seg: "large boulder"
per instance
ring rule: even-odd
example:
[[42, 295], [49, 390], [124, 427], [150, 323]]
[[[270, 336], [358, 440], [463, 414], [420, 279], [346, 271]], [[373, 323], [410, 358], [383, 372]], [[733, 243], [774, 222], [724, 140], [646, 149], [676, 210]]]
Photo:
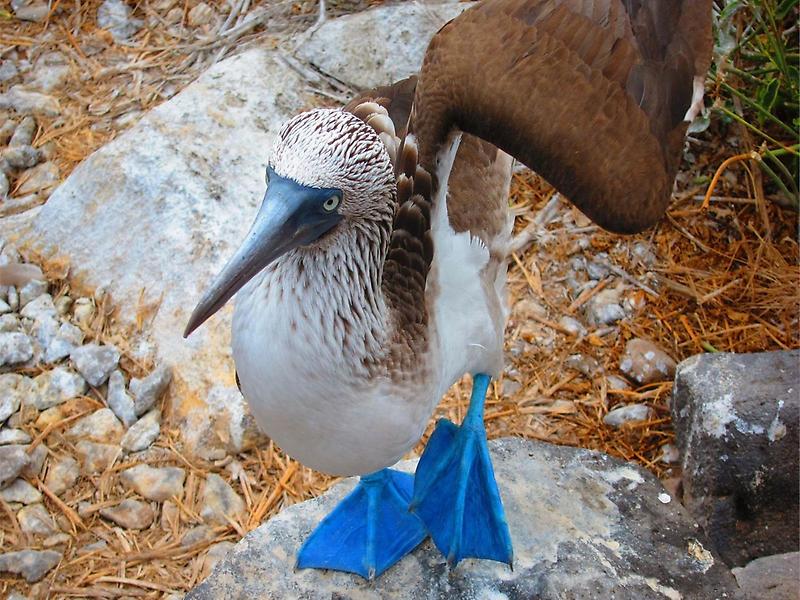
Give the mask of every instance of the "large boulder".
[[[273, 141], [282, 123], [317, 100], [305, 92], [306, 82], [273, 51], [257, 47], [215, 65], [174, 98], [146, 114], [137, 125], [87, 158], [33, 217], [0, 221], [0, 237], [9, 238], [12, 231], [26, 249], [46, 259], [66, 259], [71, 266], [70, 275], [74, 288], [104, 288], [118, 308], [118, 323], [132, 326], [143, 323], [157, 351], [157, 361], [174, 365], [172, 405], [190, 451], [211, 458], [239, 450], [258, 437], [236, 386], [229, 347], [231, 304], [185, 341], [181, 335], [190, 313], [203, 291], [245, 235], [264, 191], [264, 168]], [[396, 73], [408, 74], [418, 69], [422, 54], [397, 52], [389, 65], [366, 50], [360, 37], [367, 14], [343, 17], [324, 25], [335, 28], [342, 36], [323, 50], [329, 58], [333, 48], [345, 57], [361, 56], [381, 82], [391, 81]], [[403, 28], [381, 31], [386, 48], [412, 46], [424, 49], [428, 37], [454, 13], [449, 9], [439, 14], [435, 6], [417, 9], [420, 27], [411, 41]], [[407, 21], [408, 6], [381, 9], [384, 18]], [[305, 50], [308, 58], [316, 56], [315, 51]]]
[[800, 350], [751, 354], [707, 354], [691, 357], [678, 365], [671, 408], [679, 447], [682, 453], [684, 503], [703, 527], [722, 557], [731, 566], [741, 566], [758, 557], [798, 550], [798, 524], [800, 417]]
[[[580, 599], [608, 598], [640, 600], [736, 598], [737, 586], [725, 565], [708, 548], [708, 543], [681, 504], [671, 498], [653, 475], [633, 465], [594, 452], [510, 438], [489, 443], [514, 545], [514, 570], [495, 562], [467, 560], [451, 570], [429, 540], [372, 583], [345, 573], [293, 569], [297, 550], [310, 531], [356, 483], [350, 478], [319, 498], [289, 508], [247, 535], [220, 563], [209, 578], [187, 595], [187, 600], [270, 598], [391, 598], [398, 600], [431, 598]], [[406, 471], [414, 468], [413, 461], [401, 465]]]
[[391, 83], [417, 73], [429, 41], [440, 27], [474, 3], [451, 2], [433, 3], [411, 2], [378, 8], [349, 16], [324, 22], [298, 50], [298, 56], [313, 64], [322, 71], [357, 89], [371, 88]]

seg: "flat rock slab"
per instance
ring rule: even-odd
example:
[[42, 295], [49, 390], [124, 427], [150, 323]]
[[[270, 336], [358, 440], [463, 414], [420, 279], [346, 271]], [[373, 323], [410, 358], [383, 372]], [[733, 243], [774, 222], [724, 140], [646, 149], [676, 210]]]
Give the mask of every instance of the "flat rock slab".
[[[285, 598], [323, 599], [340, 598], [386, 598], [415, 600], [426, 598], [580, 599], [613, 598], [618, 600], [738, 598], [738, 588], [730, 572], [720, 560], [708, 550], [705, 538], [682, 506], [670, 498], [653, 475], [637, 467], [595, 452], [510, 438], [489, 443], [514, 545], [514, 570], [495, 562], [466, 560], [452, 571], [429, 540], [372, 583], [344, 573], [293, 569], [296, 552], [311, 530], [355, 485], [355, 479], [345, 480], [320, 498], [292, 506], [246, 536], [215, 569], [210, 577], [188, 594], [186, 599]], [[414, 469], [414, 462], [407, 460], [400, 468]]]

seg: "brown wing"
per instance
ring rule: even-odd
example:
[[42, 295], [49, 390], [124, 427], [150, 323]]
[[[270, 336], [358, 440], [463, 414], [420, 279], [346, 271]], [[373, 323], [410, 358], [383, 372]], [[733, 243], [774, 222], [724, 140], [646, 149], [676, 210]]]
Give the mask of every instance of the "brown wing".
[[616, 232], [635, 232], [652, 225], [663, 213], [668, 202], [686, 126], [682, 119], [691, 101], [693, 75], [707, 66], [710, 43], [710, 0], [491, 0], [470, 9], [442, 28], [428, 47], [416, 93], [411, 126], [419, 141], [421, 164], [431, 171], [440, 148], [453, 126], [487, 140], [540, 173], [600, 225]]

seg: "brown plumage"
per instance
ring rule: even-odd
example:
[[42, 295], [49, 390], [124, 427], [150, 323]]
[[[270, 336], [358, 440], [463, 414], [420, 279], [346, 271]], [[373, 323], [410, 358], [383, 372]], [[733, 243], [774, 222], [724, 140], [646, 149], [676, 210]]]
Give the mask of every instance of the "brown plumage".
[[711, 44], [711, 0], [487, 0], [450, 22], [434, 37], [427, 51], [417, 87], [410, 130], [417, 136], [421, 166], [432, 171], [436, 157], [454, 128], [488, 140], [541, 174], [598, 224], [613, 231], [631, 233], [652, 225], [665, 212], [686, 129], [683, 117], [691, 102], [694, 76], [703, 74], [709, 63]]

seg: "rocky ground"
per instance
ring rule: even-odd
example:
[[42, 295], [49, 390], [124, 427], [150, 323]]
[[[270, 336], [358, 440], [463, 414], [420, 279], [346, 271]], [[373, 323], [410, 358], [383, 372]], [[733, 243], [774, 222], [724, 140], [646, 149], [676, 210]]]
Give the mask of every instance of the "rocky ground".
[[[405, 74], [385, 71], [401, 53], [386, 46], [387, 32], [435, 30], [443, 16], [389, 9], [374, 21], [330, 22], [308, 38], [290, 35], [316, 20], [316, 3], [143, 3], [135, 7], [112, 1], [45, 10], [36, 2], [13, 2], [14, 32], [0, 31], [0, 166], [9, 190], [0, 203], [0, 233], [5, 241], [0, 261], [34, 260], [44, 268], [46, 280], [0, 290], [0, 481], [0, 593], [42, 597], [178, 596], [198, 583], [235, 542], [281, 508], [322, 493], [332, 481], [290, 460], [254, 430], [234, 385], [227, 348], [225, 314], [199, 339], [185, 343], [179, 335], [195, 297], [249, 223], [244, 215], [260, 196], [262, 156], [254, 156], [284, 118], [305, 106], [337, 103], [359, 88]], [[507, 331], [507, 368], [486, 405], [490, 437], [510, 435], [601, 450], [646, 466], [677, 492], [681, 469], [668, 403], [676, 361], [701, 352], [798, 348], [796, 215], [751, 192], [746, 171], [727, 171], [708, 210], [699, 209], [699, 198], [719, 160], [743, 144], [743, 132], [718, 125], [689, 139], [674, 202], [665, 221], [648, 233], [626, 239], [601, 232], [529, 171], [516, 173], [511, 201], [519, 235], [510, 267], [511, 317]], [[468, 386], [457, 384], [435, 414], [460, 421], [467, 404]], [[362, 3], [330, 2], [330, 16], [364, 8]], [[411, 73], [418, 56], [411, 51], [402, 64]], [[56, 252], [44, 251], [41, 242], [55, 243]], [[172, 98], [204, 71], [199, 82]]]

